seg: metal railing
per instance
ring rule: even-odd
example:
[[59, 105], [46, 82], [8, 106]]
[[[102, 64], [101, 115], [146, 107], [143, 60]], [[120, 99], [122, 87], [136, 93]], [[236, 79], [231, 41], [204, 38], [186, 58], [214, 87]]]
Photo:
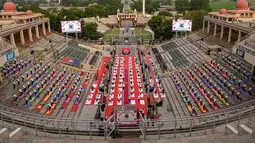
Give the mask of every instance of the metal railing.
[[[45, 117], [12, 109], [8, 107], [0, 106], [0, 115], [1, 123], [2, 127], [9, 127], [14, 129], [18, 127], [22, 128], [26, 132], [33, 131], [30, 133], [40, 136], [46, 136], [54, 134], [60, 138], [63, 136], [73, 136], [76, 140], [77, 136], [83, 135], [89, 136], [91, 140], [94, 136], [103, 136], [105, 140], [109, 136], [113, 134], [125, 134], [130, 133], [138, 135], [142, 135], [145, 140], [147, 135], [158, 135], [159, 139], [161, 134], [174, 134], [175, 138], [177, 133], [182, 133], [187, 132], [191, 137], [191, 132], [196, 131], [203, 131], [206, 135], [206, 130], [210, 129], [214, 130], [217, 125], [220, 125], [234, 121], [240, 122], [241, 119], [248, 118], [250, 123], [251, 117], [255, 115], [255, 100], [252, 101], [228, 108], [217, 111], [219, 112], [214, 112], [197, 116], [192, 116], [185, 118], [174, 118], [154, 120], [142, 118], [134, 122], [134, 126], [121, 126], [121, 124], [114, 120], [113, 116], [106, 121], [88, 120], [79, 120], [60, 118], [55, 118]], [[115, 126], [113, 128], [109, 128], [111, 123]]]

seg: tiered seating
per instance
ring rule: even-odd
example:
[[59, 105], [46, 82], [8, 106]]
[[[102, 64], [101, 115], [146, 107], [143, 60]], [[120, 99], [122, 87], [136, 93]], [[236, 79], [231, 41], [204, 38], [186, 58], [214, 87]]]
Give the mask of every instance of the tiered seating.
[[83, 61], [88, 54], [90, 50], [83, 48], [79, 47], [77, 42], [74, 40], [73, 40], [68, 43], [68, 47], [60, 53], [59, 52], [59, 57], [63, 57], [66, 56], [70, 58], [76, 59], [80, 61]]
[[190, 64], [191, 63], [196, 63], [202, 61], [206, 58], [208, 58], [208, 56], [204, 55], [202, 51], [194, 45], [189, 42], [187, 38], [181, 38], [169, 43], [163, 45], [159, 48], [153, 48], [152, 50], [153, 52], [156, 56], [156, 58], [160, 64], [160, 66], [163, 71], [170, 70], [174, 70], [177, 68], [181, 68], [186, 66]]
[[[171, 77], [173, 81], [180, 96], [177, 94], [173, 92], [174, 96], [179, 96], [183, 101], [186, 106], [191, 113], [195, 114], [199, 114], [214, 111], [227, 107], [231, 105], [235, 105], [244, 101], [247, 101], [253, 98], [254, 94], [254, 89], [247, 83], [241, 80], [232, 73], [233, 72], [228, 71], [228, 67], [224, 67], [214, 61], [209, 62], [205, 62], [201, 65], [192, 66], [188, 69], [184, 69], [181, 71], [173, 72]], [[164, 80], [164, 86], [168, 87], [166, 80]], [[178, 109], [175, 102], [176, 109], [173, 110], [182, 110]]]
[[160, 66], [163, 71], [169, 70], [168, 69], [168, 68], [166, 64], [165, 65], [165, 60], [163, 60], [162, 56], [159, 52], [157, 48], [153, 48], [152, 50]]
[[[13, 95], [14, 98], [13, 99], [11, 103], [17, 102], [18, 99], [22, 99], [25, 95], [27, 97], [25, 106], [26, 105], [29, 105], [29, 102], [32, 102], [39, 94], [42, 90], [41, 88], [44, 88], [42, 84], [41, 86], [41, 83], [39, 83], [48, 71], [50, 65], [42, 65], [42, 63], [40, 63], [32, 68], [31, 67], [29, 71], [27, 71], [22, 75], [18, 77], [14, 80], [13, 85], [14, 90], [16, 89], [20, 89], [16, 91], [15, 91]], [[35, 87], [37, 88], [32, 92], [32, 88]], [[30, 92], [29, 97], [27, 94]], [[21, 77], [21, 81], [20, 79]]]
[[[47, 82], [47, 78], [45, 84], [50, 83], [47, 87], [47, 91], [43, 98], [39, 104], [40, 105], [37, 105], [35, 109], [36, 111], [40, 111], [44, 105], [48, 102], [51, 97], [53, 97], [57, 98], [54, 100], [57, 101], [64, 95], [64, 93], [67, 89], [71, 83], [71, 75], [73, 74], [67, 74], [66, 72], [58, 73], [58, 74], [53, 71], [51, 76], [49, 82]], [[58, 86], [61, 86], [58, 91], [58, 95], [55, 95], [53, 96], [53, 93], [56, 91]], [[62, 85], [59, 84], [62, 83]], [[53, 78], [56, 77], [55, 79]], [[66, 78], [65, 80], [63, 79]]]
[[[211, 61], [209, 64], [212, 68], [209, 68], [208, 64], [207, 63], [204, 63], [204, 66], [210, 70], [210, 72], [215, 72], [216, 69], [220, 74], [216, 74], [218, 80], [216, 81], [219, 82], [222, 86], [222, 87], [230, 89], [234, 88], [236, 85], [238, 88], [237, 93], [239, 93], [239, 94], [235, 95], [238, 97], [236, 98], [240, 98], [240, 92], [246, 95], [252, 96], [254, 89], [247, 83], [243, 81], [232, 73], [233, 72], [228, 71], [227, 68], [223, 68], [219, 63], [218, 65], [215, 61]], [[233, 95], [234, 91], [232, 90], [231, 90]], [[227, 83], [231, 83], [232, 84], [227, 84]], [[214, 74], [211, 75], [215, 76]], [[213, 67], [215, 69], [212, 69]]]
[[244, 79], [249, 80], [250, 76], [251, 78], [251, 73], [250, 73], [252, 65], [245, 61], [239, 58], [238, 57], [231, 54], [226, 54], [221, 57], [221, 59], [224, 65], [230, 68], [237, 73], [239, 73]]
[[2, 67], [2, 71], [1, 71], [3, 78], [6, 78], [10, 76], [15, 76], [17, 75], [31, 66], [31, 61], [30, 59], [24, 60], [18, 60], [14, 59], [13, 61], [7, 63]]
[[98, 58], [100, 57], [101, 53], [102, 52], [97, 51], [93, 54], [92, 58], [87, 62], [91, 65], [95, 65]]

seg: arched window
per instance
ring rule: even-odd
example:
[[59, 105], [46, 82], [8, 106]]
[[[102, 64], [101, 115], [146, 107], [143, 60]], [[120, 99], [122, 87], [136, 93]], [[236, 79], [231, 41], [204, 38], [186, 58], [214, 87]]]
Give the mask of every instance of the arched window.
[[245, 14], [241, 13], [240, 17], [244, 17], [244, 15]]
[[253, 14], [251, 12], [249, 16], [251, 18], [253, 18]]

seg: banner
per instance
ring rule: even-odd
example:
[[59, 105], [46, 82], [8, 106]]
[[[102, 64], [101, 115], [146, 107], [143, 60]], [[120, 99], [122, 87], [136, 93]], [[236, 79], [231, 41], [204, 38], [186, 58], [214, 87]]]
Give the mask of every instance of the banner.
[[130, 48], [122, 48], [122, 54], [125, 55], [130, 55]]
[[6, 54], [6, 58], [7, 62], [8, 62], [14, 59], [16, 56], [14, 51], [12, 51]]

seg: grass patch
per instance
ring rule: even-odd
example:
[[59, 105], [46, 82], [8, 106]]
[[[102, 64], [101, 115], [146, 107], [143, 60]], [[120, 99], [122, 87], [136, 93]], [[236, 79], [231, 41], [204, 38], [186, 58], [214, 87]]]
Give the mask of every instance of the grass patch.
[[135, 29], [136, 37], [138, 40], [140, 33], [142, 36], [144, 41], [145, 40], [150, 40], [152, 38], [152, 34], [151, 36], [150, 32], [146, 31], [143, 29]]
[[222, 0], [222, 1], [215, 2], [211, 4], [210, 5], [210, 6], [213, 12], [214, 11], [220, 11], [220, 9], [225, 8], [227, 10], [234, 10], [235, 8], [236, 3], [233, 1], [226, 2]]
[[105, 32], [104, 36], [104, 40], [109, 41], [112, 35], [115, 37], [113, 38], [118, 38], [120, 33], [120, 30], [118, 29], [114, 29], [110, 30], [106, 32]]

